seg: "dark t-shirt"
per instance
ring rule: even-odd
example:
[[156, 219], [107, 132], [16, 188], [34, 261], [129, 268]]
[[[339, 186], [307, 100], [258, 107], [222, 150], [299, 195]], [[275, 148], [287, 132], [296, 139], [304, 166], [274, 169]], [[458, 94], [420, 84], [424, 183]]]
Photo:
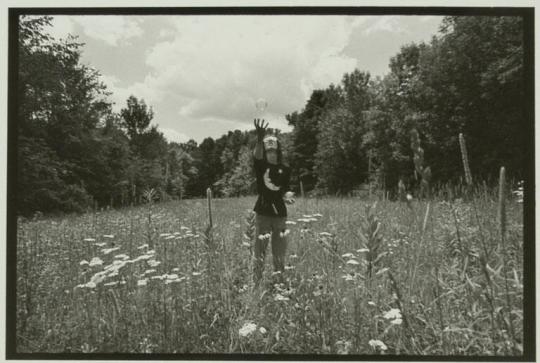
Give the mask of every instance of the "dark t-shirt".
[[282, 164], [270, 164], [265, 159], [255, 159], [254, 165], [257, 183], [258, 198], [254, 208], [255, 212], [261, 215], [287, 217], [287, 212], [283, 197], [289, 188], [290, 172], [290, 168]]

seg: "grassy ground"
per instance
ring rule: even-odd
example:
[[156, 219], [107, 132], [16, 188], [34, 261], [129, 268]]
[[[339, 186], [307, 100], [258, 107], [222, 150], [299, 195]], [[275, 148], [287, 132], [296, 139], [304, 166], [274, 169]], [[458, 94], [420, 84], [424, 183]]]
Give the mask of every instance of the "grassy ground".
[[382, 201], [367, 209], [372, 204], [360, 199], [302, 199], [289, 209], [290, 231], [284, 285], [275, 284], [271, 269], [271, 252], [269, 247], [263, 286], [255, 290], [251, 283], [251, 247], [255, 236], [250, 212], [255, 197], [213, 200], [214, 229], [210, 240], [205, 237], [207, 220], [206, 200], [190, 200], [73, 216], [19, 222], [17, 249], [17, 346], [19, 352], [207, 352], [399, 354], [468, 355], [518, 355], [522, 353], [523, 327], [522, 205], [508, 199], [506, 239], [500, 237], [496, 198], [484, 195], [469, 202], [430, 201], [407, 203]]

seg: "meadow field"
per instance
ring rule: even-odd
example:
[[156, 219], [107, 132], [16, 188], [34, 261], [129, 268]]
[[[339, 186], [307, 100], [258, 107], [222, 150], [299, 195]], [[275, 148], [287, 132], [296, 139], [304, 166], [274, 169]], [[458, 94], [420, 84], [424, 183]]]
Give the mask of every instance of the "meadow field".
[[484, 191], [469, 199], [437, 200], [404, 202], [355, 198], [300, 198], [288, 210], [288, 246], [284, 284], [272, 272], [271, 247], [267, 252], [263, 284], [257, 289], [252, 284], [252, 248], [255, 237], [252, 209], [256, 197], [214, 199], [212, 203], [213, 229], [208, 231], [207, 201], [203, 199], [175, 201], [61, 217], [43, 217], [18, 221], [17, 261], [17, 352], [241, 353], [472, 355], [520, 355], [523, 351], [523, 205], [508, 196], [502, 240], [496, 193]]

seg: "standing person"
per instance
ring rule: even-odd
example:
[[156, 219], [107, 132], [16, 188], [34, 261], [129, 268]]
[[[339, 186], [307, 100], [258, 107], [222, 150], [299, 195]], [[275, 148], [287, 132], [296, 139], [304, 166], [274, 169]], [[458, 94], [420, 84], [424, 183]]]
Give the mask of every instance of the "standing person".
[[254, 152], [254, 167], [256, 175], [258, 197], [254, 209], [256, 213], [256, 230], [254, 276], [255, 286], [261, 281], [268, 241], [271, 240], [274, 271], [283, 274], [285, 254], [287, 245], [287, 237], [286, 222], [287, 210], [284, 202], [293, 203], [292, 192], [288, 192], [290, 176], [290, 168], [282, 163], [282, 153], [281, 146], [276, 136], [271, 135], [265, 136], [266, 129], [269, 125], [263, 120], [255, 119], [254, 123], [257, 135], [257, 142]]

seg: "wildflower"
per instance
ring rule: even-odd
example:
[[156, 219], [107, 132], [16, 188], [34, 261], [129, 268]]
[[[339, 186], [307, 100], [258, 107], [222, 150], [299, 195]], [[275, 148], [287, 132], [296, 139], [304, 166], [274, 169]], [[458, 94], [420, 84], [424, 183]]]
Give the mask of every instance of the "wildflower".
[[347, 258], [354, 257], [354, 254], [350, 253], [346, 253], [342, 255], [343, 258]]
[[168, 240], [176, 238], [174, 235], [170, 235], [166, 237], [163, 239]]
[[400, 318], [398, 318], [393, 320], [392, 319], [391, 324], [396, 325], [400, 325], [402, 323], [402, 319]]
[[311, 215], [303, 215], [303, 218], [309, 218], [307, 219], [314, 217]]
[[313, 214], [313, 217], [322, 217], [323, 215], [319, 213], [315, 213], [317, 214]]
[[249, 242], [244, 242], [246, 241], [242, 242], [242, 246], [246, 247], [250, 247], [251, 246]]
[[297, 220], [298, 222], [302, 222], [309, 223], [311, 220], [308, 218], [298, 218]]
[[116, 259], [120, 259], [125, 260], [129, 259], [129, 256], [125, 254], [120, 254], [113, 257]]
[[323, 237], [331, 237], [332, 235], [331, 233], [327, 232], [320, 232], [319, 235]]
[[318, 220], [315, 218], [307, 218], [307, 219], [310, 223], [311, 221], [315, 222]]
[[369, 249], [365, 248], [362, 248], [355, 251], [358, 253], [370, 252], [369, 251]]
[[396, 308], [393, 308], [391, 309], [383, 315], [385, 319], [401, 319], [401, 314], [400, 310]]
[[274, 298], [275, 301], [288, 301], [289, 299], [289, 298], [278, 293], [278, 294], [275, 295]]
[[168, 284], [174, 283], [176, 282], [180, 282], [184, 279], [186, 278], [184, 276], [183, 278], [171, 279], [166, 279], [164, 283], [167, 285]]
[[183, 230], [189, 230], [189, 228], [184, 226], [181, 226], [180, 229]]
[[375, 349], [379, 348], [382, 352], [383, 351], [387, 350], [387, 347], [382, 341], [378, 340], [373, 340], [373, 339], [369, 341], [369, 345]]
[[147, 263], [152, 267], [156, 267], [160, 265], [161, 263], [160, 261], [152, 260], [148, 260]]
[[338, 340], [337, 342], [336, 340], [337, 353], [340, 354], [349, 354], [349, 352], [352, 346], [352, 344], [350, 341]]
[[155, 250], [148, 250], [146, 253], [146, 254], [151, 255], [155, 254]]
[[287, 220], [286, 223], [288, 225], [296, 225], [296, 222]]
[[376, 275], [380, 275], [389, 270], [388, 268], [383, 268], [377, 272], [376, 271]]
[[109, 253], [120, 249], [120, 247], [114, 247], [112, 248], [106, 248], [101, 250], [102, 253], [105, 254], [109, 254]]
[[83, 259], [80, 263], [81, 266], [86, 265], [90, 264], [89, 263], [88, 261], [84, 260]]
[[109, 238], [110, 239], [114, 238], [114, 235], [103, 235], [104, 238]]
[[135, 258], [136, 259], [131, 260], [132, 263], [137, 262], [141, 260], [147, 260], [151, 258], [153, 256], [147, 255], [141, 255]]
[[159, 237], [167, 237], [171, 235], [170, 233], [161, 233]]
[[84, 286], [88, 288], [95, 288], [97, 286], [96, 283], [95, 283], [91, 281], [87, 283]]
[[347, 275], [344, 275], [341, 277], [345, 279], [345, 281], [353, 281], [354, 279], [354, 277], [350, 274], [345, 274]]
[[295, 259], [299, 257], [295, 254], [291, 254], [290, 257], [291, 259]]
[[260, 333], [264, 335], [264, 333], [265, 335], [267, 331], [264, 327], [260, 327], [259, 330]]
[[137, 286], [146, 286], [148, 281], [149, 280], [145, 278], [145, 279], [138, 280], [137, 282]]
[[345, 263], [352, 265], [359, 265], [359, 262], [358, 261], [354, 259], [351, 259], [349, 260]]
[[112, 281], [114, 282], [109, 282], [104, 284], [104, 286], [114, 286], [118, 285], [119, 282], [117, 281]]
[[106, 245], [106, 243], [102, 242], [98, 243], [93, 244], [98, 247], [102, 247]]
[[173, 268], [172, 271], [174, 272], [178, 272], [181, 270], [178, 268]]
[[91, 267], [99, 265], [102, 265], [103, 263], [103, 261], [98, 257], [93, 257], [89, 264], [90, 268]]
[[150, 273], [154, 273], [157, 271], [154, 269], [148, 269], [150, 270], [146, 270], [143, 275], [152, 274]]
[[285, 229], [283, 232], [280, 232], [280, 237], [282, 237], [282, 238], [287, 236], [290, 232], [290, 230], [289, 229]]
[[413, 198], [411, 194], [407, 194], [406, 197], [407, 201], [409, 201], [409, 202], [413, 200]]
[[97, 241], [93, 238], [86, 238], [82, 241], [88, 242], [92, 242]]
[[199, 276], [203, 273], [194, 271], [193, 273], [192, 271], [192, 275], [195, 276]]
[[259, 240], [269, 239], [271, 238], [271, 234], [269, 233], [265, 233], [267, 234], [260, 234], [258, 237]]
[[291, 265], [288, 265], [284, 267], [286, 271], [287, 270], [291, 270], [295, 268], [295, 267]]
[[142, 249], [150, 247], [147, 245], [149, 244], [144, 244], [142, 245], [137, 247], [137, 249]]
[[376, 306], [376, 304], [372, 301], [368, 301], [367, 304], [371, 306]]
[[239, 330], [239, 335], [243, 337], [245, 337], [253, 333], [256, 329], [256, 324], [249, 322], [247, 323], [245, 323]]

